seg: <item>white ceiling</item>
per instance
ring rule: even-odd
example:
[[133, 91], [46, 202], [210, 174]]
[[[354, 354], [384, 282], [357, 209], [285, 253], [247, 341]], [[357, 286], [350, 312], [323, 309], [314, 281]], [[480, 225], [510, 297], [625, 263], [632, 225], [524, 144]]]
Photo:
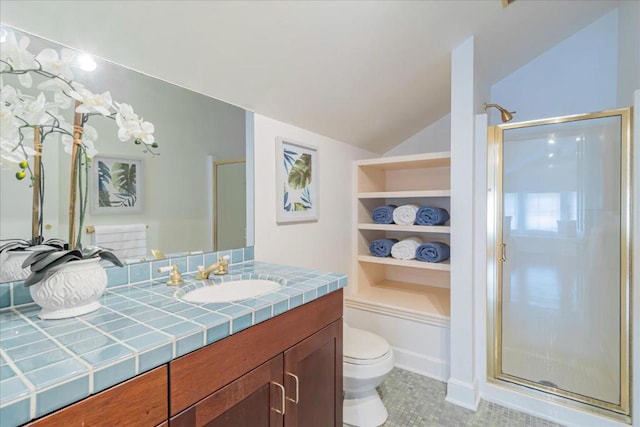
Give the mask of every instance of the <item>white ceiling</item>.
[[2, 22], [102, 57], [273, 118], [382, 154], [448, 113], [450, 109], [450, 51], [470, 36], [475, 36], [476, 72], [484, 77], [484, 84], [494, 83], [619, 4], [617, 0], [519, 0], [504, 9], [501, 0], [371, 1], [291, 1], [17, 1], [1, 0], [0, 12]]

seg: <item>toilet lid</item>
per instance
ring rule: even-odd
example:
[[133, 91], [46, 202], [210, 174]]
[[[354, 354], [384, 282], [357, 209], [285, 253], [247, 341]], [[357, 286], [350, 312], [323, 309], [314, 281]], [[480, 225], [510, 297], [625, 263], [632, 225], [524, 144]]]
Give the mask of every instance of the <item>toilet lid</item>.
[[367, 360], [377, 359], [382, 357], [389, 352], [390, 347], [387, 341], [383, 338], [370, 332], [354, 328], [348, 327], [343, 330], [343, 353], [345, 360], [355, 363], [366, 363]]

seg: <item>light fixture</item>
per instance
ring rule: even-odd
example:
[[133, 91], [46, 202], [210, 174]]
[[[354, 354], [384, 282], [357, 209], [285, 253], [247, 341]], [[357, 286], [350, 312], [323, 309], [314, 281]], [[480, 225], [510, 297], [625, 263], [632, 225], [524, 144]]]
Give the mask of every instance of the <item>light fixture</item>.
[[78, 56], [77, 61], [81, 69], [85, 71], [93, 71], [96, 69], [97, 65], [96, 63], [90, 55], [83, 53]]
[[517, 113], [514, 111], [509, 112], [505, 109], [497, 104], [487, 104], [485, 101], [484, 106], [485, 110], [486, 110], [491, 107], [493, 107], [497, 109], [501, 112], [501, 116], [502, 122], [507, 122], [513, 119], [513, 114]]
[[548, 142], [548, 144], [555, 144], [555, 140], [554, 139], [550, 139], [546, 142]]

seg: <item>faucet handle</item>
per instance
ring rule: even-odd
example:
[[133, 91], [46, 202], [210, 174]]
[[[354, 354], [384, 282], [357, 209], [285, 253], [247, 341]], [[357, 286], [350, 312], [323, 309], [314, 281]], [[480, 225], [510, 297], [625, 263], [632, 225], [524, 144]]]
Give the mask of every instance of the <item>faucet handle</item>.
[[208, 278], [206, 277], [205, 276], [205, 268], [203, 265], [199, 265], [198, 267], [198, 271], [196, 275], [196, 279], [199, 280], [205, 280]]
[[214, 274], [219, 275], [223, 275], [228, 273], [227, 269], [229, 264], [228, 261], [230, 259], [229, 255], [224, 255], [226, 256], [220, 257], [218, 259], [217, 268], [215, 269]]
[[172, 270], [170, 274], [170, 279], [167, 283], [167, 285], [171, 286], [175, 286], [183, 284], [184, 282], [178, 269], [178, 266], [179, 265], [175, 264], [172, 266]]

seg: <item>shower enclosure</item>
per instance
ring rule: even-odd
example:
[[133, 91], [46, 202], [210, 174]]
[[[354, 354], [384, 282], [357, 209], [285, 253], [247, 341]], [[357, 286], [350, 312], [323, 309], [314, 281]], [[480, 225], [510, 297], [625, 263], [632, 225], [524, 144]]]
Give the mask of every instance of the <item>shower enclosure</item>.
[[630, 256], [630, 108], [605, 112], [496, 126], [489, 129], [490, 177], [490, 240], [495, 249], [494, 274], [489, 291], [491, 308], [490, 354], [489, 378], [502, 383], [507, 382], [542, 396], [561, 399], [570, 404], [627, 419], [630, 413], [629, 312]]

